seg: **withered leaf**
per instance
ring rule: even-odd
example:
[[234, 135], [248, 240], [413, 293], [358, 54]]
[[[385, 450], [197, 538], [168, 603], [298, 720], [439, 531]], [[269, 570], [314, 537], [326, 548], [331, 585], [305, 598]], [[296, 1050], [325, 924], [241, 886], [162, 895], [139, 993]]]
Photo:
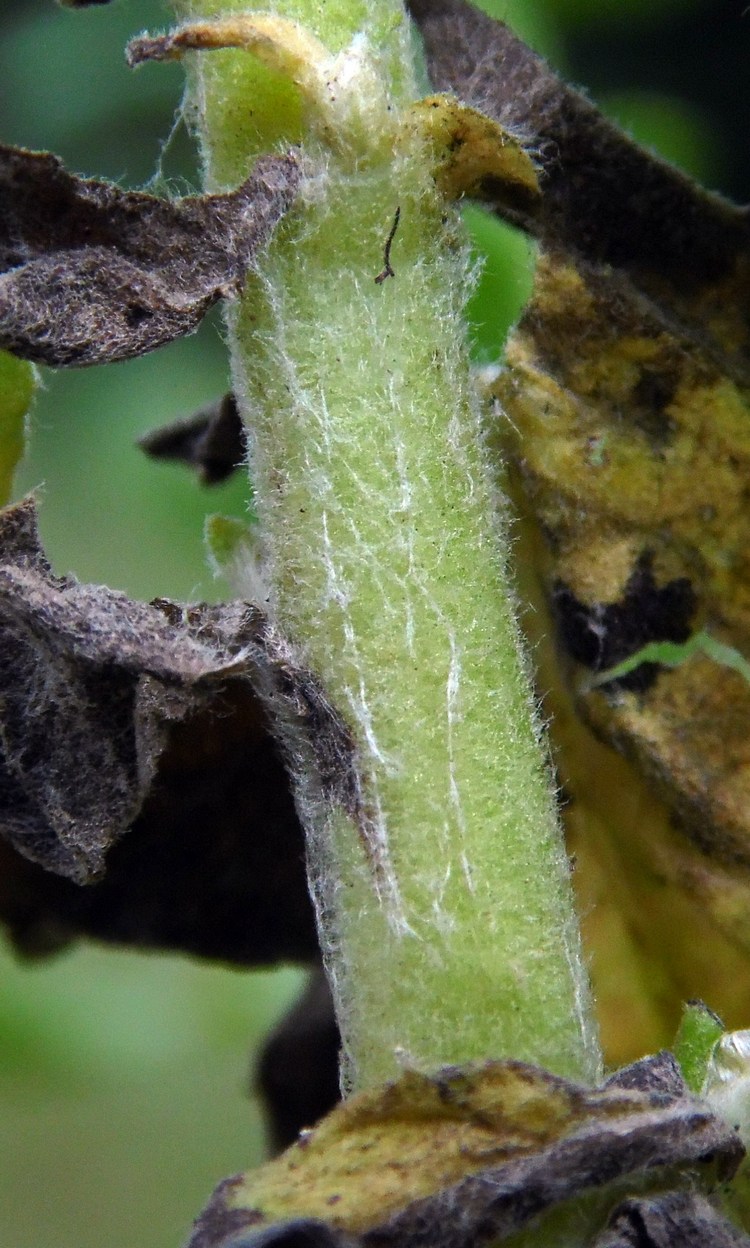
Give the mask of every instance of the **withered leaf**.
[[203, 484], [209, 485], [224, 482], [245, 460], [244, 431], [234, 395], [229, 393], [213, 403], [201, 409], [192, 416], [151, 432], [139, 440], [139, 446], [153, 458], [180, 461], [196, 469]]
[[[280, 960], [309, 962], [317, 958], [316, 930], [304, 869], [304, 842], [289, 789], [287, 775], [253, 691], [240, 681], [196, 692], [194, 708], [186, 710], [183, 720], [161, 724], [163, 741], [152, 784], [137, 815], [107, 852], [105, 875], [82, 886], [24, 857], [10, 842], [0, 837], [0, 916], [17, 950], [28, 957], [47, 954], [82, 936], [120, 945], [180, 951], [241, 966], [272, 964]], [[1, 801], [11, 807], [24, 800], [23, 783], [11, 774], [3, 784]], [[53, 836], [37, 806], [27, 802], [27, 825], [42, 827], [42, 846], [49, 846]], [[123, 732], [133, 732], [128, 718], [124, 718]]]
[[321, 967], [312, 972], [304, 992], [266, 1040], [253, 1081], [267, 1110], [270, 1142], [275, 1153], [295, 1142], [302, 1128], [309, 1128], [333, 1108], [340, 1099], [339, 1060], [341, 1042], [327, 977]]
[[408, 109], [401, 122], [402, 143], [407, 136], [417, 137], [431, 148], [432, 173], [437, 186], [448, 199], [470, 198], [500, 200], [510, 213], [526, 210], [540, 198], [540, 187], [535, 163], [524, 145], [516, 136], [484, 113], [460, 101], [453, 94], [437, 94], [418, 100]]
[[359, 791], [352, 737], [327, 701], [314, 675], [295, 662], [294, 654], [258, 608], [240, 602], [219, 607], [133, 602], [121, 594], [53, 575], [39, 546], [33, 500], [0, 512], [0, 826], [1, 840], [0, 913], [21, 946], [43, 949], [80, 931], [117, 941], [178, 948], [248, 964], [285, 958], [312, 959], [318, 953], [305, 876], [303, 838], [294, 810], [286, 748], [305, 751], [323, 802], [342, 802], [356, 818]]
[[657, 1056], [652, 1079], [645, 1059], [626, 1086], [613, 1082], [599, 1089], [587, 1089], [518, 1061], [446, 1068], [429, 1077], [410, 1070], [393, 1083], [353, 1096], [266, 1168], [222, 1182], [198, 1222], [188, 1248], [220, 1248], [232, 1234], [237, 1248], [314, 1243], [357, 1243], [368, 1248], [465, 1248], [506, 1239], [548, 1209], [575, 1196], [623, 1180], [639, 1185], [663, 1182], [667, 1167], [675, 1183], [675, 1172], [684, 1166], [695, 1183], [702, 1169], [709, 1183], [732, 1175], [744, 1153], [737, 1133], [686, 1091], [673, 1064]]
[[629, 1199], [618, 1206], [611, 1217], [609, 1226], [596, 1240], [592, 1248], [702, 1248], [749, 1248], [750, 1237], [729, 1222], [705, 1197], [693, 1192], [677, 1192], [673, 1191], [649, 1198]]
[[[688, 178], [632, 141], [580, 93], [563, 83], [547, 64], [507, 27], [464, 0], [409, 0], [408, 8], [423, 36], [429, 73], [435, 89], [450, 90], [523, 137], [538, 157], [543, 195], [518, 217], [518, 223], [541, 238], [545, 245], [630, 272], [674, 299], [731, 273], [738, 252], [746, 249], [750, 240], [749, 212], [698, 188]], [[501, 198], [498, 210], [508, 215]]]
[[56, 156], [0, 146], [0, 345], [23, 357], [52, 366], [87, 365], [139, 356], [193, 330], [213, 302], [238, 295], [249, 265], [295, 197], [300, 171], [293, 155], [262, 157], [245, 183], [227, 194], [192, 196], [172, 201], [71, 175]]

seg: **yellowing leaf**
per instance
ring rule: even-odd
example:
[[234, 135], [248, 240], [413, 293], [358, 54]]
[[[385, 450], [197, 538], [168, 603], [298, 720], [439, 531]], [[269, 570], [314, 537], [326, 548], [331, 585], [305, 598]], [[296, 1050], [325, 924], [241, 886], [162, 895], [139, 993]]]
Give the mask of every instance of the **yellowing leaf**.
[[[638, 1062], [598, 1089], [587, 1089], [519, 1061], [446, 1068], [428, 1076], [409, 1070], [395, 1082], [351, 1097], [268, 1166], [223, 1182], [198, 1221], [189, 1248], [220, 1248], [231, 1231], [243, 1247], [272, 1242], [275, 1224], [282, 1244], [286, 1225], [302, 1242], [333, 1246], [354, 1242], [397, 1248], [428, 1243], [434, 1248], [448, 1248], [502, 1241], [533, 1219], [573, 1197], [595, 1193], [620, 1179], [640, 1189], [663, 1182], [667, 1166], [674, 1184], [683, 1166], [698, 1178], [701, 1162], [712, 1158], [701, 1179], [709, 1184], [733, 1173], [743, 1153], [736, 1134], [689, 1095], [669, 1054]], [[581, 1218], [604, 1219], [609, 1204], [605, 1201], [577, 1211], [579, 1235]]]
[[[539, 263], [534, 298], [508, 348], [508, 370], [499, 381], [520, 506], [539, 536], [531, 538], [537, 572], [534, 632], [545, 616], [541, 679], [549, 690], [556, 758], [568, 801], [565, 816], [608, 1057], [615, 1062], [670, 1041], [684, 1000], [700, 996], [734, 1027], [747, 1020], [750, 1004], [750, 693], [741, 658], [750, 655], [750, 523], [745, 484], [750, 466], [750, 404], [737, 367], [737, 333], [712, 325], [710, 335], [676, 327], [667, 309], [642, 295], [625, 276], [551, 254]], [[690, 662], [668, 667], [659, 663], [659, 645], [694, 652]], [[713, 299], [701, 289], [696, 296], [696, 320]], [[708, 632], [715, 654], [697, 643]], [[720, 332], [729, 334], [728, 350], [722, 353]], [[600, 745], [608, 740], [626, 759]]]
[[540, 186], [533, 160], [518, 137], [484, 114], [449, 95], [433, 95], [416, 102], [407, 113], [402, 123], [402, 142], [407, 136], [432, 144], [436, 183], [452, 199], [467, 195], [480, 199], [488, 197], [514, 208], [528, 207], [540, 198]]

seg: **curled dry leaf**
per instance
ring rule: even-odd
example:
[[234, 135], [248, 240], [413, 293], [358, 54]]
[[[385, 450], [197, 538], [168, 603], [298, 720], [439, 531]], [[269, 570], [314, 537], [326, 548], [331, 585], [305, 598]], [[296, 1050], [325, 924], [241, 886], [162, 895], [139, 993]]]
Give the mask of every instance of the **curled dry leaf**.
[[[730, 1178], [744, 1154], [737, 1133], [688, 1093], [669, 1054], [645, 1060], [597, 1090], [586, 1089], [521, 1062], [507, 1061], [444, 1069], [429, 1077], [410, 1070], [394, 1083], [353, 1096], [269, 1166], [222, 1182], [196, 1225], [188, 1248], [301, 1244], [334, 1246], [355, 1243], [373, 1248], [467, 1248], [508, 1238], [536, 1217], [569, 1199], [623, 1181], [642, 1187], [663, 1184], [668, 1169], [673, 1186], [682, 1167], [694, 1182]], [[591, 1211], [596, 1219], [606, 1215], [606, 1203]]]
[[30, 500], [0, 512], [0, 794], [0, 858], [0, 913], [21, 947], [43, 950], [79, 932], [115, 941], [182, 949], [243, 964], [316, 958], [317, 943], [305, 876], [303, 838], [295, 813], [285, 759], [291, 750], [305, 752], [320, 802], [341, 803], [357, 817], [357, 762], [350, 734], [311, 672], [303, 668], [261, 611], [246, 604], [186, 607], [167, 602], [136, 603], [117, 593], [53, 575], [38, 544], [34, 503]]
[[[160, 750], [158, 720], [168, 718], [171, 686], [189, 686], [210, 674], [220, 675], [229, 669], [242, 643], [231, 645], [190, 628], [178, 640], [172, 623], [160, 607], [136, 603], [101, 587], [84, 586], [52, 575], [37, 542], [34, 505], [29, 501], [2, 513], [0, 582], [3, 629], [2, 734], [8, 775], [23, 784], [17, 803], [3, 805], [4, 832], [25, 856], [82, 884], [102, 873], [105, 852], [134, 818], [153, 777], [154, 760]], [[135, 686], [142, 677], [164, 687], [164, 711], [154, 717], [148, 691], [140, 705]], [[130, 733], [124, 732], [123, 712], [133, 720]], [[134, 735], [138, 724], [144, 748], [139, 749]], [[172, 718], [180, 719], [182, 707], [176, 702]]]
[[539, 198], [540, 190], [537, 173], [532, 158], [521, 142], [505, 128], [483, 113], [461, 102], [454, 95], [433, 95], [415, 102], [406, 112], [401, 122], [400, 142], [417, 139], [431, 147], [435, 183], [446, 197], [456, 199], [468, 197], [499, 202], [510, 212], [529, 210]]
[[332, 58], [327, 48], [299, 22], [273, 13], [248, 12], [188, 22], [163, 35], [138, 37], [130, 41], [126, 53], [128, 64], [134, 68], [146, 62], [179, 59], [187, 52], [234, 48], [248, 50], [271, 68], [291, 78], [310, 99], [318, 99], [322, 103], [327, 93], [323, 77], [331, 69]]
[[724, 1218], [706, 1198], [693, 1192], [668, 1192], [652, 1198], [630, 1199], [623, 1202], [613, 1212], [608, 1228], [596, 1239], [592, 1248], [676, 1248], [747, 1248], [750, 1238]]
[[[540, 238], [545, 246], [629, 273], [652, 294], [665, 296], [675, 316], [680, 312], [682, 299], [734, 272], [738, 254], [746, 250], [750, 236], [750, 214], [697, 187], [691, 180], [630, 140], [618, 127], [606, 120], [584, 96], [562, 82], [549, 66], [507, 27], [464, 0], [409, 0], [408, 8], [421, 30], [431, 80], [437, 89], [453, 92], [523, 139], [537, 155], [542, 195], [516, 216], [517, 223]], [[510, 215], [501, 199], [497, 208], [505, 217]]]
[[262, 157], [244, 184], [226, 194], [193, 196], [173, 201], [70, 175], [56, 156], [0, 146], [0, 345], [24, 358], [54, 366], [88, 365], [139, 356], [193, 330], [214, 302], [238, 295], [251, 262], [295, 197], [300, 171], [293, 155]]
[[244, 431], [234, 395], [229, 393], [189, 417], [157, 430], [140, 439], [139, 446], [153, 458], [183, 462], [196, 470], [202, 483], [208, 485], [219, 483], [228, 478], [245, 460], [245, 444]]

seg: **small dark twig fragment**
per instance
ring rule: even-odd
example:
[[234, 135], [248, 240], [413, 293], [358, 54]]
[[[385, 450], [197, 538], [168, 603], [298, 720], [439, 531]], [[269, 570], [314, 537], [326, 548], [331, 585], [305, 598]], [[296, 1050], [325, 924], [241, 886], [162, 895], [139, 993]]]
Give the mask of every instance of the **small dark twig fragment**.
[[391, 248], [400, 220], [400, 206], [397, 206], [392, 226], [385, 243], [384, 250], [384, 266], [382, 270], [374, 279], [375, 283], [380, 285], [389, 277], [396, 277], [390, 261]]

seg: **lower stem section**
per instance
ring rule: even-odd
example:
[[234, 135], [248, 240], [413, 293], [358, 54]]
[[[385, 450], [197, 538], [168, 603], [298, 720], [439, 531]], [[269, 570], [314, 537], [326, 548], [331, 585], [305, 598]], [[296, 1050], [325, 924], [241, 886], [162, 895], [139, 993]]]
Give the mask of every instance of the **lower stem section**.
[[[415, 95], [408, 25], [398, 0], [336, 6], [297, 0], [277, 6], [335, 49], [330, 63], [321, 52], [319, 82], [307, 75], [295, 116], [304, 138], [305, 182], [299, 204], [282, 224], [230, 324], [236, 387], [250, 434], [250, 468], [263, 541], [272, 615], [344, 719], [355, 744], [360, 792], [357, 818], [316, 796], [309, 772], [299, 764], [298, 788], [325, 959], [334, 988], [344, 1046], [346, 1087], [364, 1087], [394, 1075], [403, 1061], [430, 1067], [492, 1056], [522, 1058], [576, 1079], [595, 1080], [599, 1062], [565, 856], [541, 734], [522, 658], [506, 567], [509, 534], [484, 455], [477, 402], [472, 392], [462, 313], [471, 278], [460, 218], [435, 188], [434, 143], [400, 121]], [[209, 181], [240, 181], [259, 146], [253, 124], [271, 113], [267, 83], [246, 52], [221, 52], [196, 70]]]
[[[535, 713], [522, 661], [505, 567], [507, 531], [484, 459], [477, 409], [470, 388], [461, 310], [467, 287], [467, 262], [456, 218], [425, 184], [425, 172], [408, 163], [352, 177], [325, 172], [325, 196], [314, 181], [295, 236], [277, 244], [237, 321], [237, 368], [252, 437], [252, 475], [271, 578], [273, 615], [321, 680], [356, 740], [366, 816], [357, 826], [342, 812], [302, 806], [311, 828], [311, 870], [319, 907], [323, 948], [335, 990], [344, 1044], [347, 1085], [365, 1086], [394, 1075], [401, 1061], [430, 1066], [490, 1056], [519, 1056], [575, 1078], [594, 1079], [598, 1066], [565, 859]], [[376, 284], [397, 207], [400, 225], [389, 250], [394, 276]]]

